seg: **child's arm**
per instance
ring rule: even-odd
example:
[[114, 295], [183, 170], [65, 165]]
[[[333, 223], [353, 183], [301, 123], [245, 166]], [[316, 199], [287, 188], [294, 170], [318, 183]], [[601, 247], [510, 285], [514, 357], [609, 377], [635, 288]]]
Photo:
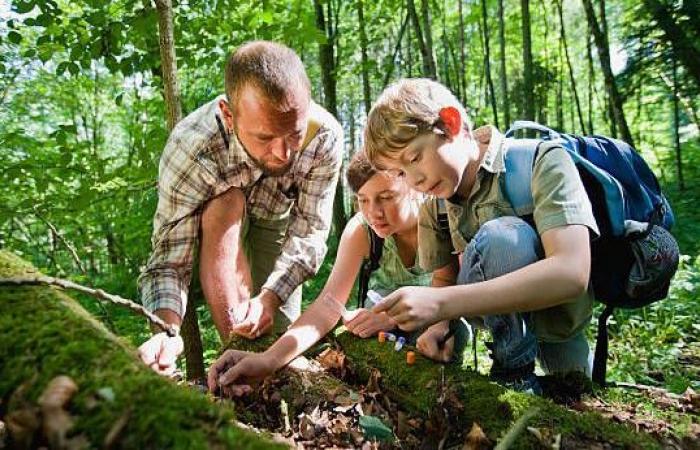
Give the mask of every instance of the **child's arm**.
[[386, 312], [405, 330], [413, 330], [442, 320], [464, 316], [468, 317], [545, 309], [578, 298], [587, 288], [590, 272], [589, 229], [582, 225], [566, 225], [548, 230], [541, 236], [546, 258], [511, 273], [484, 282], [440, 288], [412, 287], [399, 289], [385, 298], [381, 304], [374, 308], [374, 312]]
[[[270, 348], [260, 354], [245, 354], [245, 352], [227, 351], [212, 367], [209, 374], [209, 388], [214, 389], [218, 383], [223, 385], [232, 384], [238, 379], [244, 380], [249, 377], [259, 377], [269, 374], [286, 365], [313, 345], [336, 325], [341, 316], [343, 306], [347, 301], [363, 259], [369, 252], [369, 241], [365, 229], [359, 220], [350, 220], [342, 234], [335, 263], [327, 282], [319, 296], [313, 303]], [[246, 389], [234, 389], [233, 392], [245, 393]], [[227, 368], [230, 368], [223, 377], [219, 378]], [[242, 381], [238, 385], [245, 385]]]

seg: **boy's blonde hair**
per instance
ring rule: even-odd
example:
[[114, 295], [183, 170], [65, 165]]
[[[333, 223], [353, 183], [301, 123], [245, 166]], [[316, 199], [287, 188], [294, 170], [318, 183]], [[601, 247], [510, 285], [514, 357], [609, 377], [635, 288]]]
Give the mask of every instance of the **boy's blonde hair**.
[[429, 79], [418, 78], [400, 80], [386, 88], [375, 103], [370, 111], [364, 133], [364, 149], [369, 161], [376, 166], [379, 157], [398, 158], [403, 149], [419, 136], [432, 133], [445, 135], [445, 127], [439, 115], [440, 110], [446, 107], [454, 107], [459, 111], [465, 130], [471, 131], [471, 124], [465, 109], [449, 89], [437, 82]]

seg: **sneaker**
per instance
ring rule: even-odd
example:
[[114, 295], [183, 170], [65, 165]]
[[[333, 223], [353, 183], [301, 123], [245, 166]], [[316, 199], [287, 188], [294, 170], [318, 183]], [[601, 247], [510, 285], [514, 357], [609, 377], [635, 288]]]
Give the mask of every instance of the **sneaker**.
[[534, 371], [535, 366], [533, 362], [521, 367], [509, 368], [500, 367], [494, 362], [490, 372], [489, 378], [493, 381], [508, 389], [540, 396], [542, 395], [542, 389]]

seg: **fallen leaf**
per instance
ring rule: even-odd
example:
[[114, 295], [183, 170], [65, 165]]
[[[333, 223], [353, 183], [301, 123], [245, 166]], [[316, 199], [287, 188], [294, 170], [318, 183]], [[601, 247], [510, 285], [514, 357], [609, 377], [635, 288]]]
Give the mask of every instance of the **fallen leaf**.
[[43, 420], [43, 430], [51, 448], [64, 448], [66, 444], [66, 433], [73, 427], [73, 422], [71, 416], [64, 408], [78, 389], [77, 385], [70, 377], [64, 376], [58, 376], [51, 380], [39, 399], [38, 402], [42, 412]]
[[545, 448], [553, 450], [559, 450], [561, 445], [561, 434], [554, 434], [553, 430], [549, 428], [543, 428], [527, 427], [527, 430], [537, 438], [541, 445]]
[[336, 369], [343, 370], [345, 366], [346, 358], [345, 354], [337, 350], [330, 348], [328, 348], [321, 353], [317, 358], [318, 362], [326, 369]]
[[484, 450], [492, 448], [492, 445], [490, 441], [479, 425], [475, 422], [474, 422], [470, 431], [465, 438], [464, 444], [461, 450]]
[[97, 390], [97, 395], [104, 400], [110, 402], [114, 402], [115, 398], [114, 390], [110, 387], [104, 387]]
[[37, 408], [26, 408], [24, 409], [16, 410], [9, 413], [5, 418], [9, 434], [17, 448], [29, 448], [36, 433], [41, 424]]

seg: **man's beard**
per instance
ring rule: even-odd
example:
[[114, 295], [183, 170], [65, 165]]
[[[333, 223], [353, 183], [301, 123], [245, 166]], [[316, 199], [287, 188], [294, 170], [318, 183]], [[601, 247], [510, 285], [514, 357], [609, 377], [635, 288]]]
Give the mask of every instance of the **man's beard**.
[[[271, 166], [267, 165], [261, 160], [253, 156], [247, 149], [240, 139], [236, 139], [248, 157], [252, 160], [254, 165], [262, 171], [265, 176], [280, 176], [286, 174], [292, 166], [296, 160], [298, 150], [292, 151], [288, 160], [286, 163], [280, 166]], [[238, 131], [234, 125], [234, 131], [238, 137]]]

